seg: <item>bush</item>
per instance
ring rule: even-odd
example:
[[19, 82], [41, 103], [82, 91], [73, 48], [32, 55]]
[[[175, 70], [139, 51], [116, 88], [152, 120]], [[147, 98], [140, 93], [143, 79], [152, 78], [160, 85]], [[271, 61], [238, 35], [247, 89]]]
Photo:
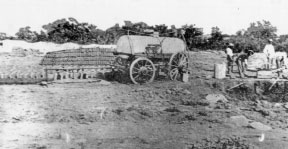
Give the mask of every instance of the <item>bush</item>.
[[[197, 28], [194, 24], [190, 25], [184, 25], [180, 28], [176, 28], [173, 24], [170, 29], [164, 24], [150, 26], [143, 22], [133, 23], [130, 21], [124, 21], [125, 25], [121, 27], [117, 24], [105, 30], [98, 29], [96, 25], [85, 23], [80, 23], [74, 18], [69, 18], [67, 19], [59, 19], [51, 23], [44, 25], [43, 26], [44, 31], [36, 32], [31, 30], [29, 26], [18, 29], [20, 30], [16, 33], [17, 39], [23, 40], [31, 42], [46, 41], [61, 43], [72, 42], [82, 44], [89, 44], [93, 43], [102, 44], [115, 44], [120, 37], [124, 35], [140, 35], [145, 36], [150, 34], [154, 31], [159, 32], [159, 37], [173, 37], [183, 39], [186, 41], [188, 49], [192, 51], [195, 49], [202, 50], [221, 50], [225, 48], [225, 44], [231, 42], [235, 44], [235, 52], [239, 52], [243, 50], [253, 50], [256, 52], [262, 51], [266, 43], [266, 39], [274, 39], [275, 43], [274, 44], [277, 51], [288, 51], [288, 35], [283, 35], [277, 40], [277, 36], [276, 34], [277, 28], [272, 25], [269, 21], [259, 21], [251, 23], [249, 27], [245, 30], [238, 31], [235, 35], [223, 35], [219, 27], [213, 27], [210, 35], [203, 35], [203, 31], [201, 28]], [[6, 33], [0, 33], [0, 40], [7, 39], [16, 39], [12, 37], [6, 37]]]
[[20, 28], [18, 32], [16, 34], [17, 39], [23, 40], [31, 42], [37, 41], [37, 32], [33, 31], [31, 31], [29, 26], [25, 26], [27, 27]]

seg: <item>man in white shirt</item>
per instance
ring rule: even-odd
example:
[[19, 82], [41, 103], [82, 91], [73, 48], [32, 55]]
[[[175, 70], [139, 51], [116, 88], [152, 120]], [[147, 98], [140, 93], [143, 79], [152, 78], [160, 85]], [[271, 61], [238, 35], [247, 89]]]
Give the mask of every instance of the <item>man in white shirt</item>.
[[231, 76], [230, 77], [230, 78], [234, 78], [233, 73], [232, 75], [233, 65], [233, 52], [232, 47], [235, 46], [231, 43], [229, 43], [228, 45], [227, 43], [227, 47], [225, 51], [225, 52], [227, 55], [227, 68], [228, 70], [227, 75]]
[[272, 46], [272, 41], [274, 40], [270, 39], [269, 39], [263, 51], [263, 54], [264, 52], [267, 58], [267, 64], [264, 66], [268, 69], [270, 69], [273, 64], [275, 57], [275, 50], [273, 44]]

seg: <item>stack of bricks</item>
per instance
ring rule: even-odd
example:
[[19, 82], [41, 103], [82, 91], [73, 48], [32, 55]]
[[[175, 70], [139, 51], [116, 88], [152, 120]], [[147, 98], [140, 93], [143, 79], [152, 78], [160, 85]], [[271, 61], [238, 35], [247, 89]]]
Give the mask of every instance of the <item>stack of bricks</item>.
[[94, 66], [103, 65], [108, 65], [112, 64], [114, 60], [113, 49], [105, 48], [85, 48], [81, 49], [77, 49], [65, 50], [53, 52], [48, 52], [45, 56], [40, 64], [41, 65], [49, 66], [60, 65], [96, 65]]

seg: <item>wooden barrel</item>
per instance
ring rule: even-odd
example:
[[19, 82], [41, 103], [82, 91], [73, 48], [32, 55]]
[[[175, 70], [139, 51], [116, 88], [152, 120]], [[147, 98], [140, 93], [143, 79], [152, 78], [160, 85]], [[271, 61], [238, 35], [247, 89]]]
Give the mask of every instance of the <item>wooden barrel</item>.
[[226, 67], [225, 63], [221, 63], [223, 64], [215, 64], [214, 67], [215, 68], [214, 71], [214, 77], [217, 79], [222, 79], [226, 77]]

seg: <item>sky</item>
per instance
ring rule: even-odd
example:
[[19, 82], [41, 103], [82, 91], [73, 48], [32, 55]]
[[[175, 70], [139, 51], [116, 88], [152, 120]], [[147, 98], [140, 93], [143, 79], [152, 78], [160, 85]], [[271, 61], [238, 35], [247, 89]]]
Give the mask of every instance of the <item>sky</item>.
[[118, 23], [123, 26], [125, 20], [129, 20], [134, 23], [143, 21], [149, 25], [165, 24], [170, 27], [172, 25], [179, 27], [186, 24], [194, 24], [198, 27], [203, 28], [205, 34], [211, 33], [211, 28], [217, 26], [224, 34], [235, 34], [238, 30], [245, 29], [253, 22], [264, 20], [270, 21], [278, 30], [277, 35], [288, 34], [288, 0], [1, 0], [0, 9], [0, 17], [2, 21], [0, 23], [0, 31], [13, 36], [21, 27], [30, 26], [32, 30], [40, 31], [44, 25], [59, 19], [73, 17], [80, 22], [87, 22], [95, 25], [99, 28], [104, 30]]

